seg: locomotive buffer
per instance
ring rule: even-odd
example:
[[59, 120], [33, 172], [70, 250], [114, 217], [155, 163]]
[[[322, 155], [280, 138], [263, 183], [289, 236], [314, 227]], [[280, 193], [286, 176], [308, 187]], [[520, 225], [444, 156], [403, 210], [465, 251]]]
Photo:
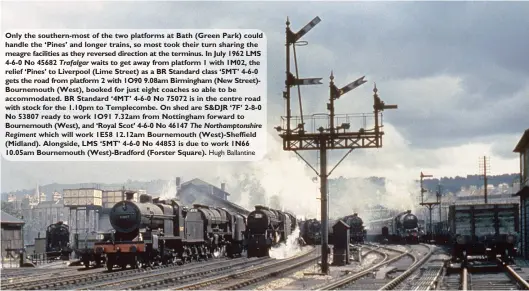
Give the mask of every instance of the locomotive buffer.
[[[303, 116], [301, 97], [299, 85], [319, 85], [322, 78], [315, 78], [299, 79], [296, 52], [296, 46], [304, 45], [308, 43], [298, 41], [322, 20], [316, 16], [312, 21], [295, 34], [290, 28], [290, 23], [288, 18], [286, 24], [286, 90], [282, 93], [286, 103], [286, 117], [282, 117], [282, 126], [275, 127], [283, 141], [283, 150], [288, 151], [293, 151], [320, 177], [322, 236], [322, 258], [321, 269], [323, 274], [328, 274], [329, 265], [328, 260], [328, 202], [327, 198], [328, 190], [328, 178], [333, 171], [348, 155], [353, 150], [359, 148], [377, 148], [382, 147], [382, 111], [386, 109], [397, 109], [397, 105], [387, 105], [378, 97], [376, 84], [374, 90], [374, 114], [343, 114], [336, 117], [335, 113], [334, 102], [343, 95], [367, 82], [363, 76], [340, 89], [334, 83], [334, 77], [332, 73], [330, 79], [330, 95], [327, 109], [331, 114]], [[349, 150], [329, 173], [327, 171], [327, 151], [336, 149], [345, 149]], [[320, 168], [319, 172], [297, 152], [303, 150], [320, 150]], [[291, 89], [294, 85], [298, 87], [300, 115], [296, 117], [291, 116]], [[290, 46], [292, 46], [295, 64], [296, 76], [291, 73], [290, 64]], [[354, 131], [348, 131], [351, 127], [351, 120], [360, 120], [362, 126]], [[305, 130], [305, 122], [308, 118], [313, 127], [310, 133]], [[374, 119], [374, 129], [366, 129], [367, 119]]]

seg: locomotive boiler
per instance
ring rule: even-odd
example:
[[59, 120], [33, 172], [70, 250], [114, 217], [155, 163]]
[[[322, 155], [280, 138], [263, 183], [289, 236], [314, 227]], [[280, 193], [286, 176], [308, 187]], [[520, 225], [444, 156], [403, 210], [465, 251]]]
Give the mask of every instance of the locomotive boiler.
[[417, 216], [411, 213], [411, 210], [401, 213], [395, 217], [395, 229], [396, 235], [400, 237], [400, 239], [406, 242], [411, 243], [419, 243], [419, 229], [418, 220]]
[[286, 241], [287, 238], [297, 226], [297, 221], [293, 215], [285, 212], [258, 205], [248, 216], [247, 221], [247, 258], [268, 256], [270, 248], [281, 243]]
[[195, 205], [191, 208], [182, 206], [174, 199], [167, 200], [153, 199], [150, 195], [142, 194], [139, 202], [132, 201], [134, 192], [126, 192], [127, 199], [115, 204], [111, 210], [109, 217], [114, 232], [109, 240], [96, 243], [94, 247], [97, 254], [105, 253], [107, 269], [111, 270], [116, 264], [124, 269], [128, 265], [134, 268], [142, 266], [151, 266], [159, 264], [183, 263], [193, 260], [204, 260], [227, 253], [231, 257], [241, 255], [243, 245], [245, 228], [243, 216], [226, 210], [202, 205]]

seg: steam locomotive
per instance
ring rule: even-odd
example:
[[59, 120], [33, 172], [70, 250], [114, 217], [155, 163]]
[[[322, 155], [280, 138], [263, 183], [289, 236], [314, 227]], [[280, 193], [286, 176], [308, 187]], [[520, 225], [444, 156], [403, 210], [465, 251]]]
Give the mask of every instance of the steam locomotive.
[[[303, 239], [307, 244], [312, 245], [317, 245], [321, 244], [321, 236], [322, 238], [321, 230], [322, 226], [320, 221], [316, 219], [310, 219], [300, 223], [300, 234]], [[341, 220], [345, 222], [350, 228], [350, 243], [355, 244], [363, 244], [365, 239], [366, 232], [364, 228], [363, 221], [358, 215], [359, 214], [355, 213], [348, 216], [343, 217]], [[328, 240], [329, 244], [333, 244], [334, 236], [333, 227], [338, 220], [332, 220], [332, 219], [328, 221]]]
[[398, 214], [394, 217], [372, 221], [368, 223], [368, 225], [370, 232], [370, 236], [373, 236], [375, 240], [383, 242], [413, 243], [418, 243], [421, 238], [420, 233], [417, 216], [411, 213], [411, 209], [406, 211]]
[[286, 241], [287, 237], [297, 228], [297, 221], [294, 215], [284, 211], [276, 210], [263, 206], [258, 205], [248, 216], [247, 221], [247, 258], [268, 256], [270, 248], [281, 243]]
[[300, 224], [300, 236], [302, 237], [306, 244], [311, 245], [317, 245], [321, 243], [321, 223], [319, 220], [315, 219], [307, 219], [309, 220], [301, 221]]
[[46, 251], [48, 259], [55, 259], [59, 258], [63, 260], [68, 260], [72, 251], [69, 241], [70, 239], [70, 235], [69, 226], [65, 224], [61, 221], [58, 221], [57, 223], [49, 225], [46, 230]]
[[355, 214], [347, 216], [342, 219], [350, 228], [349, 230], [350, 232], [350, 243], [355, 244], [363, 244], [366, 234], [366, 230], [364, 229], [363, 220], [359, 217], [357, 213], [353, 213]]
[[244, 235], [246, 231], [245, 219], [243, 215], [231, 212], [225, 209], [196, 204], [191, 208], [182, 206], [174, 199], [167, 200], [153, 199], [150, 195], [142, 194], [138, 203], [133, 201], [134, 192], [126, 192], [126, 200], [119, 202], [112, 207], [109, 218], [114, 231], [108, 240], [94, 243], [95, 254], [102, 254], [106, 255], [106, 266], [109, 271], [116, 265], [124, 269], [129, 265], [134, 268], [174, 263], [181, 264], [193, 260], [206, 260], [210, 258], [226, 255], [230, 257], [240, 256], [244, 246]]

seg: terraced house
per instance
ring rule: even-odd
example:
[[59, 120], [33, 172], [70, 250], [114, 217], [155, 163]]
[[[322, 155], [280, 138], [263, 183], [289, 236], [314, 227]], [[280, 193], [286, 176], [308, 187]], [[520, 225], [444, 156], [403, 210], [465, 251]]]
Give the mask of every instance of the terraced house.
[[529, 129], [526, 129], [520, 140], [513, 151], [520, 154], [520, 190], [516, 195], [520, 196], [520, 207], [521, 223], [520, 227], [521, 243], [521, 248], [522, 254], [525, 258], [529, 258]]

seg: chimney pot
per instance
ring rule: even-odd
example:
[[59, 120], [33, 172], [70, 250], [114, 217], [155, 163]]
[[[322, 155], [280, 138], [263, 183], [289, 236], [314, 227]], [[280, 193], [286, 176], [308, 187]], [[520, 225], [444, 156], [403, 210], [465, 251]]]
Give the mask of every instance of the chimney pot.
[[126, 199], [127, 200], [133, 200], [135, 192], [131, 191], [127, 191], [126, 193], [125, 191]]
[[226, 183], [221, 183], [221, 190], [225, 192], [225, 189]]

